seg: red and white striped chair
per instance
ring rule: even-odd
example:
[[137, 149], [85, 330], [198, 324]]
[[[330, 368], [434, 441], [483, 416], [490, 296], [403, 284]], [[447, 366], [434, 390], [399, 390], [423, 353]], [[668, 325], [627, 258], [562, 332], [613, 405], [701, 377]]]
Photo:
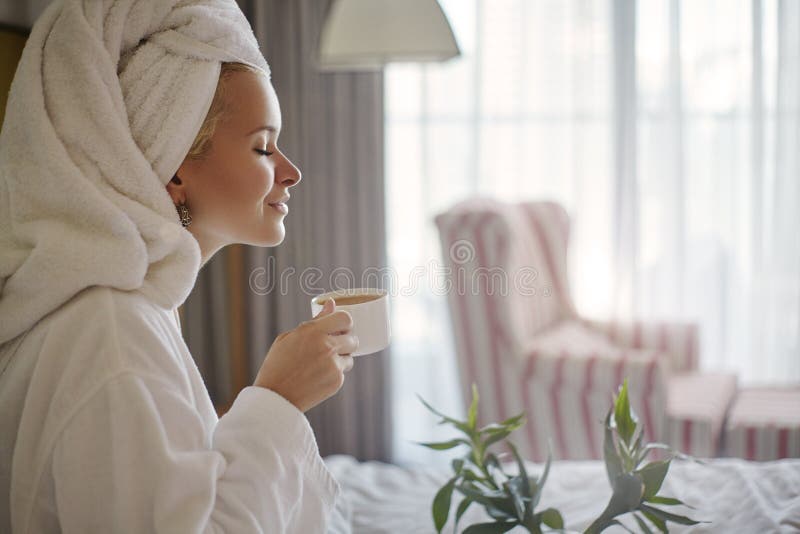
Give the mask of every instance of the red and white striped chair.
[[721, 454], [721, 439], [726, 415], [737, 392], [737, 380], [735, 375], [728, 373], [687, 373], [670, 376], [668, 383], [667, 428], [666, 440], [675, 448], [697, 457], [713, 457]]
[[603, 418], [622, 379], [628, 377], [632, 404], [646, 426], [646, 440], [666, 440], [667, 377], [697, 369], [698, 333], [696, 324], [622, 323], [595, 321], [581, 317], [574, 307], [567, 278], [567, 249], [570, 219], [564, 209], [554, 202], [526, 202], [514, 204], [483, 197], [465, 200], [435, 217], [449, 280], [448, 301], [458, 359], [463, 399], [469, 401], [471, 383], [476, 382], [481, 393], [481, 419], [499, 421], [525, 410], [529, 416], [526, 424], [513, 438], [523, 455], [537, 462], [546, 459], [549, 436], [556, 459], [602, 459]]
[[725, 427], [726, 455], [753, 460], [774, 460], [800, 457], [800, 387], [755, 387], [741, 390], [732, 407]]

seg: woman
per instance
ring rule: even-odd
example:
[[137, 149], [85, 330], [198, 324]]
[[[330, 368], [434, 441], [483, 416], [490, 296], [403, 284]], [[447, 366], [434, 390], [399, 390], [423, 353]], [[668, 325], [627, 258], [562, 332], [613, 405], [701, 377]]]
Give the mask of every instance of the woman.
[[0, 532], [323, 532], [340, 491], [321, 459], [304, 412], [339, 391], [357, 345], [349, 315], [330, 304], [316, 317], [276, 337], [252, 385], [239, 394], [229, 411], [219, 420], [181, 334], [176, 307], [186, 299], [200, 267], [217, 251], [232, 242], [274, 247], [284, 240], [287, 191], [300, 182], [300, 172], [276, 146], [282, 118], [267, 66], [246, 21], [233, 0], [174, 1], [156, 0], [65, 0], [52, 3], [35, 24], [13, 82], [0, 143], [0, 319]]

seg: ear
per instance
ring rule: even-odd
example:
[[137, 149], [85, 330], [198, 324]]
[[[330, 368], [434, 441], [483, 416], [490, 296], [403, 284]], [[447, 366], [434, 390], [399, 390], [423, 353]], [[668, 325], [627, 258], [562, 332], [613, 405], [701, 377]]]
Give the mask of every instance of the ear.
[[175, 205], [186, 203], [186, 192], [184, 182], [179, 177], [177, 172], [166, 186], [167, 191]]

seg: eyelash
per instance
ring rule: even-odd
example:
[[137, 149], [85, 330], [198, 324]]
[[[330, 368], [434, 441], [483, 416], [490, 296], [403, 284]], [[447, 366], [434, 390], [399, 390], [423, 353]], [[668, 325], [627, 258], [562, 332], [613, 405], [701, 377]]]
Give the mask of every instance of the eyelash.
[[270, 156], [274, 154], [274, 152], [271, 152], [259, 149], [255, 149], [256, 151], [262, 155], [266, 156]]

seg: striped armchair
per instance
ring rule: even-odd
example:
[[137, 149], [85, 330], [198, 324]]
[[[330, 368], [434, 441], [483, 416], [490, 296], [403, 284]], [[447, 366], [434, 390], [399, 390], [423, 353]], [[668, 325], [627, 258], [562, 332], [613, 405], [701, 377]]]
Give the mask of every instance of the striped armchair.
[[525, 410], [530, 417], [515, 441], [528, 459], [544, 461], [550, 438], [555, 459], [602, 459], [603, 420], [614, 392], [625, 377], [629, 379], [631, 402], [646, 425], [646, 440], [665, 441], [670, 424], [667, 415], [668, 377], [693, 371], [697, 368], [698, 332], [695, 324], [671, 323], [620, 323], [591, 320], [577, 314], [567, 280], [567, 249], [570, 221], [565, 209], [553, 202], [507, 203], [484, 197], [467, 199], [435, 217], [450, 285], [447, 294], [464, 401], [468, 401], [472, 381], [480, 387], [482, 418], [498, 421]]

